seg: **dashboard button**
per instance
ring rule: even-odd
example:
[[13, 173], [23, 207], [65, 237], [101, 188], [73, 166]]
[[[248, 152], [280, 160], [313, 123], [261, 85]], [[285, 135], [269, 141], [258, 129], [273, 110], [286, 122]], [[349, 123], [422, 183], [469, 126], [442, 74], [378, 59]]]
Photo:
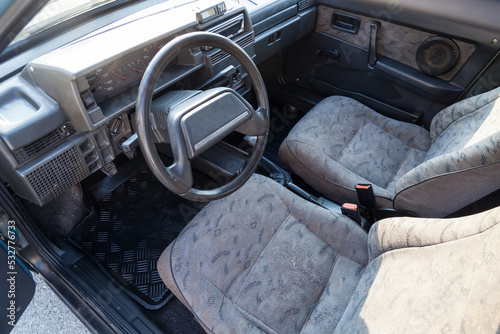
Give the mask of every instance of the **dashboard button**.
[[92, 96], [89, 92], [84, 92], [81, 96], [85, 106], [87, 109], [95, 105], [95, 101]]

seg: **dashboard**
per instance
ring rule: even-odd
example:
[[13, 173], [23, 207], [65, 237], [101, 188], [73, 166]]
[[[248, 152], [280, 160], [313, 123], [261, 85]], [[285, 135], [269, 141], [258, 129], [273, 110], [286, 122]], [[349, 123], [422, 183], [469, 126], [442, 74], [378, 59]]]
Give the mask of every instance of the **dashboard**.
[[[85, 178], [100, 170], [111, 175], [115, 169], [113, 162], [123, 151], [122, 143], [134, 135], [134, 112], [139, 84], [148, 65], [162, 47], [177, 36], [196, 31], [210, 31], [230, 38], [247, 52], [257, 63], [279, 51], [313, 30], [316, 7], [300, 5], [298, 1], [261, 1], [235, 3], [196, 1], [177, 6], [165, 6], [167, 2], [123, 18], [38, 57], [26, 64], [20, 73], [0, 82], [0, 154], [4, 162], [0, 168], [0, 176], [20, 196], [39, 205], [45, 204]], [[234, 89], [243, 95], [251, 89], [244, 72], [236, 61], [225, 52], [206, 44], [183, 52], [161, 73], [154, 89], [157, 98], [169, 91], [206, 89], [210, 85], [223, 85]]]

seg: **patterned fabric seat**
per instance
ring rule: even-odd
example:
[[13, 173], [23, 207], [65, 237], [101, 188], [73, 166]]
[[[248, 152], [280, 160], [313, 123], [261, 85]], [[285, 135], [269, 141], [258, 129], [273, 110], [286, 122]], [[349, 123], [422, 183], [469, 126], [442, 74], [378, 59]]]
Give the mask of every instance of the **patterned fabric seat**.
[[439, 112], [432, 121], [429, 131], [418, 126], [394, 120], [381, 115], [353, 99], [336, 96], [325, 99], [309, 112], [292, 130], [280, 147], [280, 157], [293, 171], [326, 197], [338, 203], [357, 202], [355, 186], [360, 183], [372, 183], [378, 206], [411, 211], [423, 217], [443, 217], [483, 197], [500, 188], [500, 88], [459, 102]]
[[369, 235], [347, 217], [325, 210], [298, 197], [271, 180], [260, 176], [253, 176], [241, 189], [224, 199], [212, 202], [195, 217], [176, 240], [163, 253], [158, 264], [159, 273], [169, 288], [195, 315], [208, 333], [398, 333], [411, 332], [434, 333], [438, 332], [497, 333], [500, 325], [500, 208], [473, 216], [455, 219], [396, 218], [381, 221], [372, 228]]

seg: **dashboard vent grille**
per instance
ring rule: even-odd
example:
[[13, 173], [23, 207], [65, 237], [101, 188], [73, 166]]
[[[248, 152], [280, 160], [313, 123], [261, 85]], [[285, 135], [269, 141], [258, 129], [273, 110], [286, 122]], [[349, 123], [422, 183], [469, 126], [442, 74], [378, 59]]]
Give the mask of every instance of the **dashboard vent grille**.
[[254, 43], [254, 35], [255, 34], [251, 33], [237, 42], [237, 43], [240, 47], [244, 48], [253, 43]]
[[82, 180], [89, 175], [76, 148], [74, 146], [52, 159], [42, 165], [28, 174], [27, 179], [33, 188], [36, 194], [40, 199], [42, 203], [46, 203], [56, 197]]
[[51, 132], [47, 135], [43, 137], [35, 142], [17, 150], [12, 153], [20, 165], [27, 162], [41, 153], [61, 142], [65, 138], [70, 134], [66, 127], [64, 126]]
[[227, 52], [223, 51], [219, 51], [215, 53], [210, 57], [213, 65], [221, 61], [226, 58], [229, 54]]
[[[220, 50], [219, 51], [210, 56], [212, 63], [212, 64], [216, 64], [224, 59], [230, 55], [227, 52]], [[254, 35], [253, 33], [248, 35], [236, 42], [240, 47], [244, 48], [250, 45], [254, 42]]]
[[303, 1], [299, 1], [298, 6], [298, 11], [303, 10], [315, 4], [316, 2], [316, 0], [301, 0]]

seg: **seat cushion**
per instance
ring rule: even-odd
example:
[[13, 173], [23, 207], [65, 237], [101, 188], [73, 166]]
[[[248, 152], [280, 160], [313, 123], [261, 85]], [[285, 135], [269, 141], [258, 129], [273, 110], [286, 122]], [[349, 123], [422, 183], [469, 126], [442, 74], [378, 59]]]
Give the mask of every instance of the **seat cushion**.
[[368, 261], [367, 234], [349, 218], [318, 207], [300, 198], [269, 179], [255, 175], [241, 189], [224, 199], [212, 202], [193, 219], [177, 239], [162, 255], [158, 264], [159, 273], [171, 290], [188, 306], [206, 328], [217, 333], [236, 332], [273, 332], [288, 333], [304, 331], [309, 333], [312, 327], [335, 328], [342, 315]]
[[355, 185], [361, 183], [372, 183], [378, 206], [392, 207], [397, 181], [405, 174], [424, 161], [431, 144], [429, 132], [419, 126], [394, 120], [379, 114], [355, 100], [344, 97], [334, 96], [324, 100], [312, 109], [292, 130], [280, 147], [280, 157], [294, 172], [303, 178], [312, 186], [331, 200], [341, 203], [348, 201], [356, 202]]
[[158, 270], [167, 285], [191, 310], [210, 333], [392, 333], [411, 332], [434, 333], [498, 333], [500, 323], [500, 207], [474, 216], [448, 219], [395, 218], [380, 221], [370, 231], [369, 237], [349, 219], [304, 201], [268, 179], [255, 175], [241, 189], [225, 199], [213, 202], [194, 218], [175, 242], [166, 249], [158, 263]]
[[334, 333], [498, 333], [500, 324], [500, 207], [474, 216], [451, 219], [394, 218], [379, 222], [370, 232], [369, 240], [371, 255], [375, 257], [366, 268], [352, 299]]

